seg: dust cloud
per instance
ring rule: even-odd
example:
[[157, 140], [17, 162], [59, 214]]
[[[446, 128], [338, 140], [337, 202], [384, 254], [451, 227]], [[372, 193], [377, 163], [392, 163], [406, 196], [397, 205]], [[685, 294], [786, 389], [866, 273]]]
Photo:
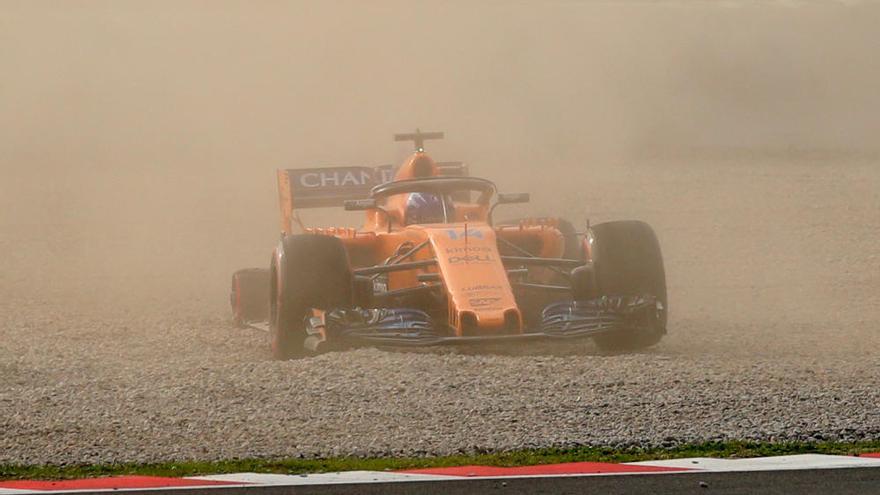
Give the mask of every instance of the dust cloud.
[[[880, 3], [851, 1], [412, 1], [2, 1], [0, 9], [0, 465], [71, 464], [325, 456], [413, 456], [587, 445], [653, 447], [724, 440], [877, 442], [880, 434], [876, 405], [880, 402], [880, 304], [880, 145]], [[283, 362], [270, 360], [266, 338], [261, 332], [232, 328], [227, 303], [229, 277], [236, 268], [266, 265], [279, 233], [274, 169], [329, 165], [379, 165], [403, 159], [410, 150], [390, 135], [416, 128], [446, 131], [447, 140], [427, 145], [437, 159], [467, 161], [474, 174], [494, 179], [505, 192], [531, 191], [532, 204], [506, 207], [496, 216], [551, 215], [567, 217], [578, 226], [615, 219], [643, 219], [655, 228], [663, 249], [669, 288], [669, 335], [647, 352], [605, 357], [587, 343], [546, 352], [530, 347], [515, 355], [439, 350], [400, 353], [363, 349]], [[307, 223], [356, 224], [360, 216], [335, 210], [304, 211]]]
[[[567, 216], [578, 222], [641, 217], [654, 224], [665, 247], [673, 303], [680, 321], [736, 319], [751, 311], [777, 318], [820, 311], [802, 299], [844, 304], [828, 286], [874, 285], [877, 269], [869, 230], [877, 223], [877, 117], [880, 113], [880, 7], [866, 2], [686, 2], [470, 1], [196, 2], [3, 2], [0, 8], [0, 283], [8, 297], [33, 299], [50, 305], [81, 304], [151, 309], [185, 301], [206, 314], [222, 313], [228, 275], [241, 266], [264, 266], [278, 234], [273, 169], [281, 167], [387, 163], [404, 158], [408, 148], [390, 140], [390, 134], [415, 128], [447, 131], [447, 141], [429, 144], [435, 158], [469, 161], [475, 174], [496, 179], [503, 190], [531, 190], [534, 204], [518, 211]], [[305, 216], [319, 222], [356, 222], [338, 212], [307, 212]], [[854, 266], [827, 265], [845, 248]]]

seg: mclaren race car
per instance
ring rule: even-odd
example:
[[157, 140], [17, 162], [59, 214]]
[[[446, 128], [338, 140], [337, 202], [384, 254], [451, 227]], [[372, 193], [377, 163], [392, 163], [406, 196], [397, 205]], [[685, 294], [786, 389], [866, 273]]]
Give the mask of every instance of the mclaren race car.
[[[464, 164], [436, 162], [424, 151], [424, 140], [443, 138], [442, 133], [417, 133], [395, 135], [395, 139], [415, 142], [415, 152], [399, 167], [342, 167], [277, 170], [281, 216], [281, 238], [272, 255], [269, 269], [242, 269], [232, 276], [231, 305], [236, 323], [269, 331], [273, 356], [281, 360], [355, 346], [412, 346], [461, 345], [505, 341], [528, 345], [528, 341], [591, 338], [603, 349], [618, 351], [636, 350], [656, 344], [665, 335], [668, 309], [664, 268], [658, 240], [649, 225], [638, 221], [615, 221], [586, 226], [580, 233], [562, 218], [527, 218], [509, 222], [494, 222], [493, 214], [499, 205], [528, 202], [529, 194], [499, 194], [491, 181], [469, 176]], [[341, 227], [305, 228], [297, 212], [302, 208], [330, 206], [365, 212], [365, 224], [359, 228]]]

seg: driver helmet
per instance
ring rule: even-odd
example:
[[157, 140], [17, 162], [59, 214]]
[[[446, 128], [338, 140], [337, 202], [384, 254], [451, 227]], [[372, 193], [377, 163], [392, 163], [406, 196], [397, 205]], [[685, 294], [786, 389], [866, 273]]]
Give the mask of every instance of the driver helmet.
[[430, 193], [411, 193], [407, 199], [405, 211], [405, 225], [418, 224], [441, 223], [451, 220], [454, 212], [452, 203], [441, 196]]

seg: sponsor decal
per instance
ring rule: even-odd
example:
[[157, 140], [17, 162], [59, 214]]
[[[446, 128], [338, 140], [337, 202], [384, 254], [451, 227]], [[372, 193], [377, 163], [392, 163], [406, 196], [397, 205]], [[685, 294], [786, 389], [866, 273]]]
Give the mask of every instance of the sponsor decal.
[[[354, 166], [294, 169], [288, 169], [287, 171], [295, 189], [302, 191], [311, 189], [332, 188], [364, 188], [369, 189], [376, 185], [393, 181], [398, 167], [394, 165], [383, 165], [375, 167]], [[459, 164], [454, 164], [458, 166], [452, 168], [453, 173], [461, 170], [463, 166]]]
[[368, 197], [370, 190], [376, 183], [376, 177], [378, 173], [373, 167], [355, 167], [346, 167], [314, 168], [304, 169], [288, 169], [286, 173], [294, 205], [299, 208], [342, 205], [344, 199], [359, 199]]
[[292, 169], [288, 170], [295, 189], [304, 192], [310, 190], [326, 188], [353, 188], [368, 191], [373, 186], [394, 180], [396, 168], [390, 165], [376, 167], [337, 167], [302, 169]]
[[388, 282], [387, 277], [378, 277], [373, 280], [373, 293], [383, 293], [388, 292]]
[[[285, 191], [289, 190], [296, 208], [305, 208], [327, 206], [341, 206], [344, 200], [367, 198], [373, 186], [394, 180], [398, 167], [394, 165], [383, 165], [377, 167], [355, 166], [285, 169], [284, 177], [279, 179], [279, 187]], [[458, 175], [466, 172], [466, 167], [460, 163], [448, 163], [447, 174]]]
[[466, 236], [477, 239], [483, 239], [483, 233], [481, 230], [468, 228], [467, 230], [463, 229], [448, 229], [447, 232], [448, 237], [452, 240], [464, 239]]
[[471, 307], [478, 308], [486, 308], [494, 305], [502, 299], [499, 297], [490, 297], [486, 298], [473, 298], [469, 299], [469, 303]]
[[489, 291], [498, 291], [502, 289], [502, 286], [498, 285], [473, 285], [475, 286], [470, 286], [462, 289], [461, 288], [462, 292], [468, 292]]
[[360, 186], [371, 185], [374, 181], [373, 171], [368, 169], [331, 170], [308, 172], [299, 176], [299, 183], [302, 187], [309, 188], [319, 188], [331, 186], [335, 187]]
[[451, 264], [474, 263], [480, 264], [487, 263], [491, 263], [494, 259], [493, 257], [487, 254], [481, 255], [476, 254], [472, 255], [460, 255], [450, 256], [447, 261]]
[[449, 254], [471, 253], [480, 252], [485, 253], [493, 251], [492, 248], [485, 246], [468, 246], [466, 247], [452, 247], [446, 248], [446, 253]]

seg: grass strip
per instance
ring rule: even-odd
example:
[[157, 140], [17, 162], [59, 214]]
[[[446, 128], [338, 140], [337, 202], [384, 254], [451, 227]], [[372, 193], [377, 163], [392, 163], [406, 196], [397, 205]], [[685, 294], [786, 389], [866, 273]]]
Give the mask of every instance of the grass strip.
[[321, 459], [288, 458], [282, 459], [237, 459], [218, 461], [186, 461], [149, 464], [45, 465], [0, 465], [0, 480], [20, 479], [49, 480], [125, 475], [171, 476], [176, 477], [246, 472], [292, 474], [365, 470], [375, 471], [470, 465], [517, 466], [589, 461], [600, 462], [626, 462], [695, 457], [738, 458], [759, 457], [810, 453], [848, 455], [855, 455], [866, 452], [880, 452], [880, 441], [843, 443], [833, 442], [768, 442], [730, 441], [683, 445], [667, 448], [618, 448], [594, 446], [536, 449], [517, 451], [433, 457], [385, 457], [373, 458], [341, 457]]

